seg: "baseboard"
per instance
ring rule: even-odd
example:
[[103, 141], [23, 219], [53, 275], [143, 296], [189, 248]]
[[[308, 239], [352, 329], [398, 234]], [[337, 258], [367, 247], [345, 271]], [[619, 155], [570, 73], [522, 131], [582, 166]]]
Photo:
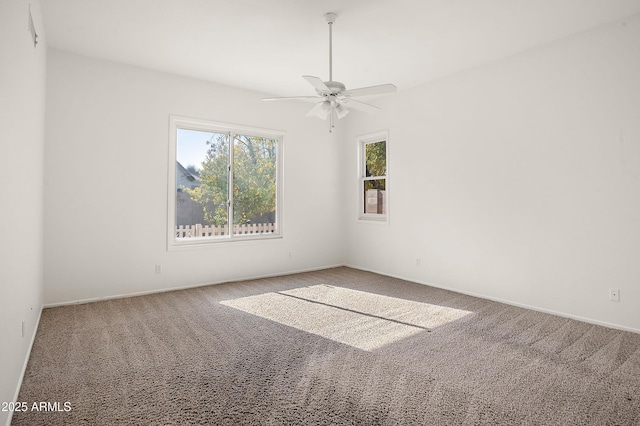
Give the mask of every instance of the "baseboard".
[[[41, 307], [33, 331], [30, 342], [21, 371], [14, 396], [13, 401], [18, 401], [19, 394], [23, 380], [28, 364], [39, 326], [39, 324], [44, 307]], [[12, 421], [13, 411], [10, 411], [8, 417], [7, 421], [6, 426], [10, 426]]]
[[62, 306], [90, 303], [109, 300], [141, 296], [160, 293], [183, 290], [227, 283], [275, 277], [295, 274], [299, 273], [310, 272], [333, 268], [345, 266], [344, 264], [335, 264], [331, 265], [278, 272], [277, 273], [256, 275], [223, 280], [197, 284], [160, 289], [156, 289], [147, 291], [92, 298], [46, 304], [42, 308], [52, 308]]
[[440, 285], [398, 275], [381, 272], [373, 269], [365, 268], [349, 264], [345, 264], [344, 266], [355, 269], [399, 279], [424, 285], [484, 299], [522, 308], [576, 320], [587, 323], [606, 327], [619, 330], [632, 332], [640, 334], [640, 329], [624, 326], [575, 315], [520, 303], [509, 300], [492, 297], [479, 293], [470, 292], [456, 288]]
[[[182, 286], [178, 286], [164, 289], [157, 289], [146, 291], [70, 301], [57, 303], [45, 304], [42, 308], [51, 308], [61, 306], [80, 304], [109, 300], [182, 290], [226, 283], [296, 274], [297, 273], [311, 272], [321, 270], [345, 266], [351, 268], [412, 282], [454, 292], [510, 305], [549, 314], [615, 329], [632, 332], [640, 334], [640, 329], [602, 321], [570, 314], [564, 312], [556, 311], [499, 298], [488, 296], [484, 294], [467, 291], [452, 287], [440, 285], [412, 278], [394, 274], [390, 274], [370, 268], [366, 268], [350, 264], [333, 264], [324, 266], [277, 272], [277, 273], [239, 277], [232, 279]], [[35, 331], [31, 343], [32, 346], [35, 338]], [[26, 361], [23, 370], [23, 375], [26, 368]], [[37, 320], [39, 324], [40, 314]], [[30, 354], [31, 346], [28, 350]]]

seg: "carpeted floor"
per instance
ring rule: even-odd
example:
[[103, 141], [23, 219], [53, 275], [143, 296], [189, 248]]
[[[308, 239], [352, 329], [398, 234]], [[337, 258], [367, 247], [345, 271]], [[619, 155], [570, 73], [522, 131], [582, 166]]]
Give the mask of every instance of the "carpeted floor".
[[[582, 425], [640, 425], [640, 335], [597, 326], [347, 268], [335, 269], [116, 300], [47, 309], [43, 313], [19, 398], [28, 404], [28, 412], [15, 412], [12, 425], [90, 425], [250, 424], [477, 425], [481, 424]], [[42, 411], [33, 410], [33, 403], [48, 402]]]

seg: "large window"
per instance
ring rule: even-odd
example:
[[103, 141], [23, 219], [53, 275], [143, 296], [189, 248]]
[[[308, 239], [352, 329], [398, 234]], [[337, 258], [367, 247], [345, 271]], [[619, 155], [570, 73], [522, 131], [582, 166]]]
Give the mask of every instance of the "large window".
[[264, 129], [241, 128], [200, 120], [171, 116], [170, 124], [168, 246], [172, 247], [243, 239], [272, 238], [281, 235], [280, 210], [281, 153], [282, 134]]
[[387, 180], [387, 132], [381, 132], [373, 134], [367, 135], [359, 138], [360, 182], [360, 201], [359, 206], [360, 212], [359, 219], [370, 220], [386, 221], [388, 208], [387, 203], [388, 199]]

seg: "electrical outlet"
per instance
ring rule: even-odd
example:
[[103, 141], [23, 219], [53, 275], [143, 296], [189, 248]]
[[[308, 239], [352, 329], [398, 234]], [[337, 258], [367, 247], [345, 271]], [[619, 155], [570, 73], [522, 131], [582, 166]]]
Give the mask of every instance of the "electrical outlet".
[[291, 259], [292, 259], [292, 253], [290, 252], [288, 252], [288, 258]]
[[609, 292], [609, 297], [610, 301], [619, 302], [620, 300], [620, 294], [619, 289], [610, 289]]
[[25, 336], [25, 322], [23, 319], [21, 326], [21, 334], [24, 339]]
[[421, 260], [420, 258], [416, 258], [416, 266], [421, 266]]
[[155, 273], [159, 274], [162, 273], [162, 266], [160, 264], [156, 264], [155, 267]]

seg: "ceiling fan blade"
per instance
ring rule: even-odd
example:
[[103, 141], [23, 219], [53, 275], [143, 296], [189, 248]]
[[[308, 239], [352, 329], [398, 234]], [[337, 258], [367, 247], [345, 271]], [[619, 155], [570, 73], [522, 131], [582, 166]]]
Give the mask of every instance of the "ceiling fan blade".
[[316, 96], [295, 96], [293, 97], [278, 97], [262, 98], [263, 101], [270, 101], [291, 100], [301, 100], [305, 101], [316, 102], [320, 99], [324, 99], [322, 97]]
[[326, 85], [320, 78], [312, 76], [304, 76], [302, 77], [315, 87], [317, 91], [322, 92], [330, 92], [330, 89]]
[[381, 108], [353, 99], [347, 98], [340, 101], [342, 104], [364, 112], [371, 113], [377, 112]]
[[382, 84], [384, 85], [379, 85], [354, 89], [345, 91], [340, 95], [347, 97], [353, 97], [362, 96], [377, 95], [384, 94], [393, 93], [397, 91], [397, 87], [392, 84]]

